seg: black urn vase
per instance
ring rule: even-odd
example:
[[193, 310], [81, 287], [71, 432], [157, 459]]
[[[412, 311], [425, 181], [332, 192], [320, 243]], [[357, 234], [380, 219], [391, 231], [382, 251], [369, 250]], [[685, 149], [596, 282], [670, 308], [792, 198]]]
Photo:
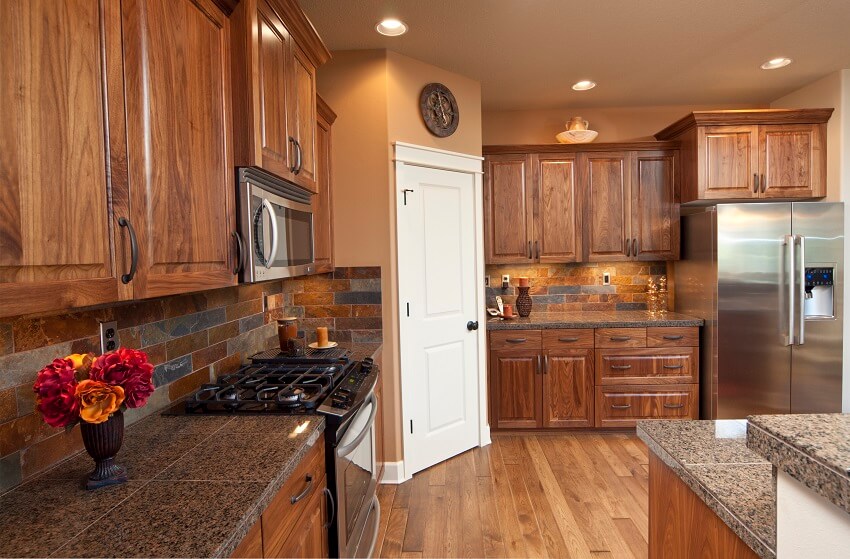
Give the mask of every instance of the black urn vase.
[[81, 433], [84, 445], [88, 453], [95, 460], [95, 468], [86, 480], [85, 487], [90, 490], [123, 483], [127, 481], [126, 469], [114, 463], [114, 458], [122, 446], [124, 433], [124, 419], [123, 412], [119, 410], [111, 415], [107, 421], [96, 424], [81, 422]]

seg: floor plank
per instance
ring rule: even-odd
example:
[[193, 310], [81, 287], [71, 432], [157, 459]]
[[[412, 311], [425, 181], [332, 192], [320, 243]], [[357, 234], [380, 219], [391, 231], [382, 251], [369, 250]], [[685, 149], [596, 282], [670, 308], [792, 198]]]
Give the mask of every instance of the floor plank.
[[409, 495], [408, 506], [408, 520], [402, 547], [402, 552], [422, 552], [424, 547], [424, 536], [428, 513], [427, 509], [429, 498], [429, 471], [425, 470], [414, 475]]
[[379, 519], [379, 529], [377, 538], [376, 548], [380, 549], [382, 543], [385, 539], [387, 528], [389, 523], [390, 515], [395, 494], [398, 486], [393, 484], [385, 484], [378, 486], [377, 493], [379, 500], [379, 504], [381, 512]]
[[403, 540], [407, 525], [408, 511], [406, 508], [393, 508], [390, 512], [389, 522], [381, 550], [380, 557], [397, 558], [401, 556]]

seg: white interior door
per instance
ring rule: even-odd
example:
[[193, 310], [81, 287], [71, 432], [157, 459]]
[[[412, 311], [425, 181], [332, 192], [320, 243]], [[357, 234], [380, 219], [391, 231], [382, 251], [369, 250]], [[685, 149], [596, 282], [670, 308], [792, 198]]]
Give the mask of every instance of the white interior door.
[[403, 416], [405, 421], [404, 469], [406, 477], [478, 445], [480, 441], [480, 383], [479, 342], [485, 326], [481, 321], [479, 330], [471, 330], [468, 322], [479, 322], [478, 257], [476, 249], [476, 174], [407, 165], [399, 175], [398, 234], [400, 317]]

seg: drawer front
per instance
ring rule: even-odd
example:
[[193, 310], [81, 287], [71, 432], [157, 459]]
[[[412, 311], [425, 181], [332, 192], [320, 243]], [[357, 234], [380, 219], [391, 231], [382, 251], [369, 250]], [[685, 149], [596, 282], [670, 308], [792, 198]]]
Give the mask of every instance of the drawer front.
[[325, 462], [324, 435], [322, 435], [308, 452], [299, 465], [275, 496], [262, 515], [262, 533], [264, 557], [277, 557], [301, 515], [307, 512], [307, 506], [316, 492], [321, 492], [325, 482]]
[[648, 327], [646, 335], [647, 341], [647, 347], [699, 347], [699, 327]]
[[541, 330], [507, 330], [503, 331], [490, 331], [490, 348], [491, 350], [516, 348], [521, 349], [541, 349]]
[[596, 351], [596, 385], [647, 384], [685, 384], [698, 382], [697, 357], [697, 348], [663, 349], [647, 348], [643, 349], [619, 350], [604, 349]]
[[592, 349], [594, 346], [594, 333], [593, 329], [555, 329], [551, 330], [542, 330], [542, 339], [543, 349]]
[[646, 328], [599, 328], [595, 330], [595, 348], [641, 348], [646, 347]]
[[698, 385], [678, 385], [661, 388], [657, 386], [596, 387], [596, 427], [633, 427], [638, 419], [696, 419], [698, 415]]

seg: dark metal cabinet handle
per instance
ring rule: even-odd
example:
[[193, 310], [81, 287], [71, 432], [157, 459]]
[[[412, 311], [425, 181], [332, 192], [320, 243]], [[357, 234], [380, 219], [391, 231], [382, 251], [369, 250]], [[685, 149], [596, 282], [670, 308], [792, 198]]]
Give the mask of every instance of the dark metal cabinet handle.
[[631, 244], [630, 239], [627, 239], [626, 242], [626, 255], [627, 257], [631, 257]]
[[296, 504], [310, 493], [313, 487], [313, 482], [314, 482], [312, 474], [307, 474], [305, 478], [306, 486], [303, 491], [299, 494], [291, 497], [290, 500], [291, 504]]
[[479, 326], [479, 325], [478, 321], [468, 321], [466, 326], [467, 330], [471, 331], [478, 330]]
[[131, 222], [126, 218], [122, 217], [118, 219], [119, 226], [127, 228], [130, 236], [131, 256], [131, 263], [129, 272], [121, 276], [122, 283], [127, 284], [131, 282], [136, 274], [138, 262], [138, 256], [139, 250], [137, 237]]
[[539, 245], [539, 241], [535, 240], [534, 242], [535, 254], [535, 259], [539, 259], [540, 257]]
[[610, 368], [616, 370], [627, 370], [632, 368], [632, 365], [610, 365]]
[[684, 407], [684, 404], [680, 403], [678, 404], [674, 404], [664, 403], [663, 406], [668, 409], [680, 409]]
[[547, 355], [545, 356], [544, 357], [544, 367], [543, 371], [545, 375], [549, 373], [549, 356]]
[[632, 255], [635, 257], [639, 256], [638, 255], [638, 246], [637, 239], [633, 237], [632, 244]]
[[303, 150], [299, 141], [296, 139], [295, 141], [297, 153], [297, 165], [295, 173], [297, 176], [302, 171], [303, 165]]
[[629, 409], [631, 406], [631, 404], [617, 405], [612, 404], [611, 407], [611, 408], [616, 409]]
[[523, 343], [524, 343], [528, 340], [525, 338], [509, 338], [505, 340], [508, 343], [516, 344]]
[[542, 357], [543, 356], [539, 355], [537, 357], [537, 374], [542, 374]]
[[759, 179], [758, 174], [754, 173], [753, 176], [753, 185], [754, 185], [753, 190], [754, 194], [759, 192]]
[[623, 342], [627, 341], [631, 339], [631, 336], [612, 336], [609, 338], [611, 342], [612, 341], [619, 342]]
[[533, 258], [532, 247], [532, 243], [529, 239], [528, 244], [527, 250], [528, 256], [528, 258], [531, 259]]
[[578, 342], [580, 338], [574, 337], [567, 337], [565, 338], [558, 338], [558, 341], [567, 343]]
[[674, 369], [672, 370], [678, 369], [682, 369], [684, 366], [682, 364], [676, 365], [666, 365], [667, 364], [663, 365], [664, 370], [665, 369]]
[[766, 182], [766, 178], [764, 174], [762, 174], [761, 177], [761, 192], [763, 193], [765, 192], [767, 187]]
[[685, 337], [682, 335], [665, 335], [664, 334], [663, 339], [672, 341], [679, 340], [683, 339]]
[[327, 498], [330, 508], [330, 512], [328, 516], [328, 522], [322, 527], [328, 528], [332, 525], [335, 515], [335, 503], [332, 492], [326, 487], [322, 490]]
[[[292, 147], [297, 162], [298, 155], [297, 150], [296, 141], [294, 137], [290, 136], [289, 138], [289, 142]], [[297, 163], [293, 162], [292, 166], [289, 168], [290, 172], [295, 173], [297, 168]]]
[[237, 256], [236, 260], [236, 264], [233, 270], [233, 274], [236, 275], [243, 269], [244, 265], [245, 252], [244, 248], [244, 244], [241, 235], [237, 232], [233, 231], [232, 236], [236, 242]]

